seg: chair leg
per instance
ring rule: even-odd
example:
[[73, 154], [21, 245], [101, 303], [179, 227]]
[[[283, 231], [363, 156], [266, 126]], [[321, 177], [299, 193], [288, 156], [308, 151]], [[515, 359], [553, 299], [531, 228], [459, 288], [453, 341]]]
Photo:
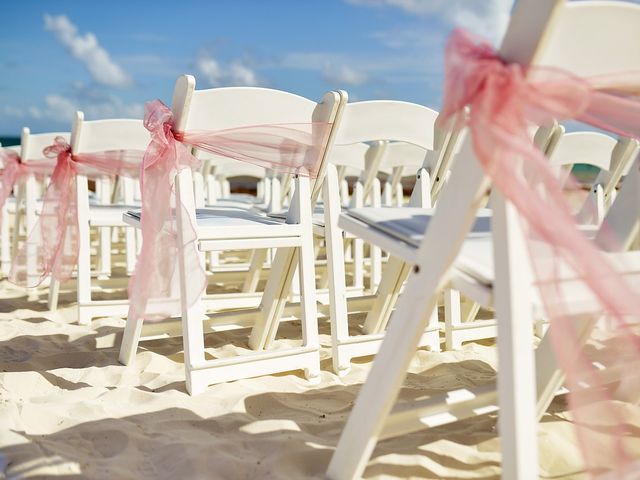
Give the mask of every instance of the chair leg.
[[111, 227], [103, 227], [99, 229], [99, 249], [100, 255], [98, 280], [107, 280], [111, 275]]
[[127, 227], [124, 228], [125, 234], [125, 244], [126, 266], [127, 274], [130, 275], [132, 274], [135, 268], [136, 258], [137, 255], [136, 246], [135, 229]]
[[432, 317], [432, 310], [437, 306], [437, 295], [428, 296], [424, 293], [430, 291], [424, 278], [427, 274], [425, 268], [420, 273], [412, 275], [400, 300], [395, 313], [401, 321], [391, 323], [366, 381], [361, 390], [341, 436], [328, 468], [327, 477], [333, 480], [351, 479], [360, 477], [376, 444], [385, 422], [392, 408], [420, 339]]
[[60, 282], [51, 276], [49, 288], [48, 297], [48, 309], [51, 311], [56, 311], [58, 306], [59, 300]]
[[5, 276], [9, 273], [11, 266], [11, 260], [10, 241], [9, 230], [8, 207], [6, 203], [2, 208], [2, 223], [0, 227], [0, 273]]
[[[193, 395], [201, 392], [208, 386], [206, 377], [199, 368], [205, 361], [204, 349], [203, 310], [202, 298], [199, 298], [190, 306], [189, 285], [188, 279], [192, 272], [190, 271], [191, 265], [187, 265], [189, 251], [181, 248], [182, 254], [178, 256], [178, 265], [177, 269], [180, 288], [180, 305], [182, 316], [182, 329], [184, 352], [185, 376], [187, 391]], [[192, 237], [191, 225], [196, 223], [195, 215], [196, 205], [193, 190], [193, 183], [192, 172], [188, 169], [183, 169], [176, 177], [176, 202], [181, 201], [183, 208], [176, 208], [177, 232], [178, 245], [188, 245], [198, 241]], [[200, 263], [200, 267], [204, 269], [204, 256], [197, 252], [196, 257]]]
[[[551, 340], [552, 331], [547, 331], [537, 348], [535, 352], [535, 361], [537, 396], [537, 419], [541, 419], [551, 403], [557, 392], [564, 382], [565, 376], [557, 363], [554, 351], [554, 347]], [[583, 344], [588, 340], [591, 333], [598, 320], [596, 316], [575, 322], [575, 333], [579, 341]], [[548, 330], [553, 328], [551, 325]]]
[[455, 330], [462, 325], [461, 316], [460, 291], [450, 288], [445, 290], [445, 348], [447, 351], [461, 349], [462, 343], [455, 335]]
[[353, 268], [353, 286], [357, 288], [363, 288], [364, 284], [364, 270], [363, 266], [364, 260], [364, 241], [358, 238], [352, 240]]
[[24, 199], [24, 187], [20, 186], [15, 187], [17, 190], [15, 203], [15, 207], [14, 224], [12, 235], [12, 245], [11, 250], [15, 256], [18, 250], [19, 242], [23, 220], [22, 211], [22, 206]]
[[398, 297], [403, 284], [411, 269], [401, 260], [395, 257], [391, 257], [388, 263], [383, 277], [379, 286], [377, 294], [372, 307], [370, 311], [367, 315], [363, 329], [364, 333], [369, 334], [379, 333], [383, 331], [387, 324]]
[[515, 207], [507, 203], [500, 195], [496, 195], [492, 222], [495, 270], [494, 293], [496, 317], [498, 321], [498, 401], [500, 410], [498, 423], [502, 453], [502, 479], [512, 479], [533, 480], [538, 478], [536, 382], [533, 346], [532, 311], [529, 295], [531, 280], [527, 266], [522, 260], [527, 258], [527, 249]]
[[[382, 275], [382, 270], [381, 249], [371, 243], [370, 248], [370, 283], [369, 287], [371, 292], [375, 292], [380, 284]], [[371, 191], [371, 202], [373, 207], [381, 207], [381, 190], [380, 181], [375, 177]]]
[[[35, 227], [37, 222], [36, 201], [37, 187], [35, 177], [29, 176], [24, 184], [25, 190], [25, 222], [27, 238]], [[28, 282], [31, 286], [36, 283], [38, 279], [37, 266], [37, 247], [29, 242], [27, 244], [27, 272]], [[35, 289], [29, 289], [29, 296], [36, 294]]]
[[91, 267], [90, 244], [89, 214], [88, 193], [88, 187], [87, 178], [78, 176], [76, 182], [78, 205], [78, 253], [77, 276], [77, 293], [78, 315], [78, 323], [82, 325], [86, 325], [90, 323], [91, 318], [87, 313], [83, 306], [91, 302]]
[[[322, 290], [329, 288], [329, 276], [328, 269], [324, 269], [317, 283], [318, 288]], [[322, 238], [316, 238], [314, 244], [314, 258], [317, 260], [322, 248]], [[328, 253], [327, 258], [328, 260]]]
[[350, 359], [345, 356], [339, 347], [342, 342], [348, 339], [349, 335], [348, 328], [348, 315], [346, 297], [343, 232], [338, 226], [338, 218], [341, 210], [337, 195], [338, 191], [337, 174], [335, 168], [328, 168], [323, 189], [323, 195], [326, 200], [325, 205], [325, 234], [327, 265], [327, 272], [329, 287], [329, 297], [331, 328], [333, 371], [340, 376], [346, 375], [350, 370]]
[[[298, 264], [298, 271], [300, 294], [303, 346], [319, 349], [318, 326], [316, 299], [315, 274], [315, 268], [313, 246], [313, 235], [310, 230], [303, 238], [302, 246], [299, 248], [298, 255], [299, 259]], [[317, 363], [306, 367], [304, 371], [307, 379], [313, 382], [319, 380], [320, 374], [320, 359], [318, 350]]]
[[249, 340], [249, 346], [255, 350], [259, 350], [267, 348], [275, 336], [277, 329], [278, 320], [281, 316], [286, 303], [286, 299], [293, 276], [295, 268], [295, 248], [290, 247], [276, 249], [276, 253], [264, 291], [260, 307], [261, 312], [252, 330]]
[[[298, 266], [297, 261], [296, 248], [292, 247], [278, 248], [276, 254], [260, 305], [261, 312], [251, 333], [249, 340], [249, 344], [252, 349], [261, 349], [268, 348], [275, 338], [284, 307], [290, 290], [293, 277]], [[301, 239], [305, 254], [304, 260], [314, 264], [313, 253], [313, 239], [309, 184], [308, 178], [297, 177], [295, 185], [295, 195], [286, 220], [301, 224], [304, 233]], [[315, 303], [315, 277], [312, 281], [314, 288], [312, 297]]]
[[[112, 229], [109, 227], [103, 227], [98, 229], [99, 233], [99, 260], [98, 279], [105, 280], [111, 276], [111, 265]], [[100, 178], [97, 183], [100, 187], [100, 188], [97, 194], [101, 203], [105, 205], [109, 204], [111, 200], [112, 182], [110, 178]], [[87, 208], [87, 215], [88, 213], [88, 207]]]
[[250, 262], [250, 267], [243, 284], [242, 288], [242, 292], [255, 292], [260, 279], [260, 275], [268, 254], [268, 249], [259, 249], [252, 252]]
[[129, 315], [127, 319], [120, 348], [118, 360], [122, 365], [129, 365], [134, 362], [139, 342], [143, 324], [143, 318], [135, 318]]
[[[382, 431], [383, 425], [390, 413], [416, 349], [437, 305], [439, 289], [443, 282], [455, 256], [471, 226], [473, 219], [472, 211], [488, 187], [488, 182], [477, 163], [454, 165], [454, 172], [464, 168], [464, 174], [457, 175], [455, 187], [444, 191], [439, 210], [433, 218], [423, 240], [432, 248], [420, 249], [418, 265], [426, 267], [414, 269], [410, 276], [394, 313], [400, 321], [391, 321], [379, 351], [375, 359], [367, 380], [361, 390], [341, 436], [328, 468], [327, 477], [331, 479], [350, 479], [360, 477]], [[461, 213], [464, 208], [467, 216], [455, 216], [461, 220], [453, 222], [449, 213]], [[470, 149], [468, 141], [463, 147]]]
[[206, 381], [197, 374], [197, 366], [205, 362], [204, 349], [204, 337], [202, 311], [202, 307], [199, 302], [189, 308], [184, 304], [185, 294], [181, 295], [183, 300], [182, 311], [182, 324], [184, 355], [186, 387], [188, 392], [192, 395], [200, 394], [206, 389], [207, 385]]
[[215, 270], [220, 264], [220, 252], [218, 251], [209, 251], [207, 257], [207, 261], [209, 266], [211, 270]]
[[[299, 269], [297, 266], [293, 275], [292, 281], [291, 294], [292, 301], [297, 301], [300, 299], [301, 291], [300, 289], [301, 281]], [[315, 264], [315, 256], [313, 261]]]

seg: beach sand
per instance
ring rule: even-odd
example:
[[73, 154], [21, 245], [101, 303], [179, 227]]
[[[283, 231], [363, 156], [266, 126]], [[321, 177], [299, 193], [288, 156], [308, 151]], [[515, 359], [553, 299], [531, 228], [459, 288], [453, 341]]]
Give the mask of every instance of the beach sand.
[[[0, 469], [9, 478], [178, 479], [289, 479], [322, 478], [349, 412], [370, 367], [372, 358], [358, 359], [345, 379], [331, 373], [329, 322], [320, 321], [323, 365], [320, 385], [310, 385], [299, 372], [261, 377], [211, 386], [203, 394], [192, 397], [185, 392], [181, 337], [143, 342], [134, 366], [124, 367], [116, 361], [124, 320], [116, 318], [96, 319], [91, 326], [75, 325], [75, 305], [70, 301], [53, 313], [46, 311], [46, 290], [42, 291], [38, 302], [28, 302], [23, 291], [4, 281], [0, 285]], [[500, 457], [495, 413], [380, 442], [366, 470], [365, 478], [491, 479], [500, 477]], [[423, 397], [458, 388], [495, 382], [496, 352], [492, 342], [466, 344], [461, 351], [438, 353], [417, 351], [400, 398], [404, 399]], [[562, 396], [557, 398], [541, 423], [539, 438], [542, 478], [583, 478], [580, 458]], [[246, 346], [247, 330], [207, 336], [209, 351], [236, 352]], [[637, 407], [629, 407], [628, 416], [637, 447], [640, 416]], [[283, 324], [279, 337], [297, 334], [299, 325], [294, 322]], [[68, 301], [74, 297], [70, 289], [61, 296]], [[222, 347], [231, 341], [236, 347]], [[291, 340], [279, 339], [282, 346]]]

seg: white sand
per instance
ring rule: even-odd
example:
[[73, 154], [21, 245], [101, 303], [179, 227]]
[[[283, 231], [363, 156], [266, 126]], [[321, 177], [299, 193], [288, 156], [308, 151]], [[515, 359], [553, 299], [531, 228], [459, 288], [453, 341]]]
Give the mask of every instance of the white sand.
[[[181, 338], [145, 342], [134, 366], [126, 368], [117, 363], [117, 350], [124, 320], [111, 318], [95, 320], [91, 327], [75, 326], [73, 304], [53, 314], [47, 311], [44, 291], [38, 303], [28, 303], [22, 291], [4, 282], [0, 283], [0, 472], [6, 468], [6, 478], [45, 478], [50, 477], [112, 479], [191, 479], [322, 478], [332, 451], [370, 365], [371, 358], [356, 362], [351, 373], [344, 380], [331, 373], [328, 348], [323, 349], [323, 369], [320, 386], [311, 386], [298, 374], [282, 374], [212, 386], [204, 394], [192, 398], [184, 392]], [[366, 471], [365, 478], [405, 478], [488, 479], [500, 476], [500, 458], [495, 415], [485, 416], [379, 443]], [[425, 397], [453, 388], [494, 382], [495, 376], [495, 348], [489, 344], [467, 344], [460, 352], [433, 353], [418, 351], [401, 397], [405, 398]], [[582, 478], [578, 451], [573, 441], [571, 424], [565, 419], [563, 399], [557, 399], [541, 424], [540, 444], [542, 473], [545, 478]], [[210, 339], [208, 345], [221, 345], [231, 339], [241, 346], [247, 331]], [[640, 413], [630, 407], [629, 417], [637, 438], [640, 427]], [[328, 324], [321, 323], [322, 344], [329, 344]]]

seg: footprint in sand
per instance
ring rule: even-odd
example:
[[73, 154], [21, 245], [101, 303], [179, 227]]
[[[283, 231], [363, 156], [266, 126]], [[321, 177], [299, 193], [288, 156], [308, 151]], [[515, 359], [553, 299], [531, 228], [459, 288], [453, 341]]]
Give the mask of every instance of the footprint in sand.
[[127, 447], [128, 443], [128, 437], [124, 433], [114, 430], [106, 430], [104, 431], [83, 433], [82, 438], [90, 442], [93, 446], [93, 451], [100, 455], [103, 458], [110, 458], [122, 453]]
[[10, 346], [5, 346], [0, 352], [0, 363], [16, 363], [25, 362], [31, 358], [31, 352], [26, 351], [21, 349], [15, 349]]

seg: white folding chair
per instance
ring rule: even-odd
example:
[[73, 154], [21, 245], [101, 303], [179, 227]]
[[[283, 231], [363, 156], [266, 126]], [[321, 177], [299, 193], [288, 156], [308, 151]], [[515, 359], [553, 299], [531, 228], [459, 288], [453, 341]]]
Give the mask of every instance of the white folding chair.
[[[99, 273], [110, 273], [111, 243], [111, 228], [117, 227], [126, 228], [126, 254], [129, 258], [136, 255], [136, 245], [134, 231], [123, 220], [122, 215], [134, 206], [121, 203], [111, 204], [111, 178], [106, 177], [102, 179], [102, 194], [98, 202], [90, 202], [88, 179], [85, 175], [77, 174], [76, 183], [78, 203], [77, 207], [79, 244], [77, 272], [77, 300], [78, 324], [88, 325], [93, 317], [110, 315], [125, 316], [128, 308], [128, 300], [92, 300], [91, 228], [98, 229], [101, 244], [105, 249], [99, 249], [99, 258], [98, 265], [109, 268]], [[131, 119], [117, 119], [85, 121], [83, 112], [77, 112], [74, 122], [70, 141], [72, 152], [77, 154], [121, 150], [136, 150], [141, 152], [146, 149], [150, 137], [141, 120]], [[51, 309], [56, 309], [60, 285], [58, 281], [52, 280], [49, 292], [49, 304]]]
[[[608, 186], [612, 176], [617, 176], [616, 172], [628, 170], [630, 161], [635, 158], [638, 142], [632, 139], [625, 138], [618, 140], [602, 133], [592, 132], [576, 132], [563, 134], [563, 128], [558, 126], [551, 141], [547, 142], [546, 134], [540, 135], [537, 143], [547, 143], [546, 153], [551, 164], [567, 174], [573, 165], [578, 163], [599, 168], [603, 172], [611, 172], [610, 175], [598, 174], [596, 182], [591, 186], [581, 206], [575, 208], [577, 220], [586, 229], [594, 230], [601, 224], [605, 214], [604, 191]], [[488, 318], [475, 319], [481, 307], [489, 307], [484, 292], [474, 297], [478, 293], [477, 289], [469, 288], [468, 296], [461, 301], [460, 292], [454, 288], [448, 288], [445, 292], [445, 349], [450, 350], [459, 349], [464, 342], [495, 337], [497, 332], [497, 320]], [[535, 332], [538, 337], [543, 337], [548, 324], [544, 319], [535, 318]], [[467, 286], [463, 280], [462, 285]]]
[[[12, 253], [16, 254], [21, 233], [28, 235], [36, 224], [38, 214], [41, 207], [41, 195], [46, 185], [46, 178], [41, 182], [31, 173], [22, 184], [17, 186], [18, 191], [16, 195]], [[67, 132], [59, 132], [32, 134], [29, 128], [22, 128], [21, 137], [20, 156], [23, 162], [27, 163], [34, 160], [40, 160], [44, 159], [43, 150], [54, 143], [54, 139], [59, 136], [68, 141], [71, 135]], [[26, 268], [28, 269], [27, 276], [29, 284], [33, 284], [37, 279], [35, 260], [35, 251], [31, 250], [27, 262]]]
[[[257, 191], [265, 188], [261, 185], [266, 179], [266, 168], [255, 165], [240, 162], [207, 152], [200, 151], [195, 153], [203, 162], [202, 174], [204, 178], [206, 206], [236, 206], [240, 208], [252, 208], [258, 206], [265, 206], [270, 202]], [[231, 193], [230, 180], [235, 177], [244, 177], [251, 180], [256, 186], [256, 195]]]
[[[201, 304], [189, 305], [182, 295], [182, 329], [187, 390], [193, 394], [203, 391], [209, 384], [279, 372], [303, 369], [307, 378], [313, 379], [319, 375], [319, 350], [317, 328], [311, 209], [320, 189], [320, 181], [301, 176], [295, 177], [295, 193], [285, 222], [248, 211], [206, 209], [195, 211], [191, 170], [184, 169], [176, 177], [176, 194], [186, 209], [189, 218], [182, 218], [182, 209], [178, 209], [178, 232], [187, 227], [187, 221], [196, 226], [198, 248], [202, 253], [213, 250], [277, 248], [259, 308], [215, 314], [206, 323], [206, 333], [227, 329], [232, 325], [253, 326], [248, 345], [256, 351], [229, 358], [205, 359], [203, 317]], [[195, 79], [190, 76], [182, 76], [177, 80], [173, 100], [173, 110], [177, 131], [220, 130], [244, 126], [295, 123], [307, 125], [311, 134], [314, 122], [333, 124], [342, 102], [341, 93], [327, 92], [320, 104], [287, 92], [262, 88], [241, 87], [195, 90]], [[302, 324], [302, 343], [298, 346], [262, 351], [274, 341], [288, 295], [296, 264], [300, 269], [300, 304], [297, 308]], [[120, 353], [120, 361], [126, 365], [133, 361], [141, 334], [143, 319], [128, 318]], [[319, 178], [324, 176], [325, 147], [332, 141], [332, 128], [320, 147], [322, 154]], [[188, 274], [181, 256], [179, 266], [180, 284], [185, 285]], [[138, 225], [137, 219], [128, 219], [129, 224]]]
[[[425, 158], [417, 173], [417, 186], [412, 201], [417, 205], [430, 201], [429, 166], [440, 164], [448, 149], [448, 142], [457, 137], [449, 132], [440, 131], [436, 126], [437, 112], [421, 105], [394, 101], [372, 101], [347, 104], [337, 127], [334, 147], [367, 141], [405, 142], [423, 150]], [[374, 329], [365, 323], [364, 335], [350, 336], [348, 326], [348, 312], [358, 311], [373, 311], [372, 300], [378, 301], [379, 297], [350, 298], [348, 306], [346, 296], [342, 228], [337, 225], [340, 214], [339, 186], [336, 168], [329, 168], [324, 190], [325, 216], [322, 227], [327, 246], [332, 342], [333, 366], [336, 373], [343, 375], [349, 371], [351, 358], [372, 354], [376, 352], [384, 335], [385, 324], [378, 324]], [[439, 335], [436, 316], [434, 322], [423, 333], [420, 343], [435, 351], [439, 350]], [[391, 258], [387, 265], [381, 286], [394, 274], [396, 269], [405, 268], [401, 259]], [[366, 233], [355, 229], [348, 229], [359, 240], [368, 238]], [[379, 255], [380, 248], [392, 252], [383, 244], [374, 243]], [[373, 211], [385, 211], [390, 209], [377, 209], [374, 205]], [[353, 212], [361, 209], [353, 208], [347, 211]]]
[[[415, 266], [394, 314], [398, 321], [392, 321], [368, 378], [361, 391], [329, 465], [327, 476], [333, 479], [360, 477], [378, 440], [453, 421], [495, 408], [495, 399], [499, 402], [499, 428], [502, 450], [502, 477], [508, 479], [538, 479], [538, 464], [536, 441], [537, 421], [562, 382], [562, 375], [554, 361], [547, 335], [536, 352], [537, 367], [534, 366], [530, 275], [525, 260], [527, 252], [515, 209], [499, 195], [494, 196], [492, 223], [493, 276], [489, 284], [485, 278], [474, 283], [492, 295], [498, 321], [498, 389], [484, 388], [461, 392], [451, 392], [444, 398], [431, 398], [391, 411], [410, 362], [437, 303], [438, 294], [451, 276], [454, 261], [476, 218], [477, 209], [482, 203], [489, 186], [467, 139], [453, 168], [448, 185], [442, 192], [438, 207], [429, 221], [424, 237], [416, 239], [413, 244], [398, 241], [398, 235], [389, 235], [390, 230], [371, 229], [367, 239], [380, 245], [386, 242], [389, 250]], [[558, 66], [582, 75], [622, 72], [637, 69], [640, 58], [640, 6], [622, 2], [565, 2], [561, 0], [520, 0], [515, 7], [500, 53], [509, 62]], [[631, 266], [630, 273], [638, 275], [637, 257], [622, 263]], [[637, 216], [632, 223], [637, 230]], [[628, 197], [638, 200], [637, 193]], [[636, 179], [627, 183], [628, 189]]]
[[[2, 208], [2, 223], [0, 227], [0, 275], [7, 276], [11, 268], [12, 253], [9, 220], [9, 212], [16, 214], [17, 203], [16, 199], [19, 187], [16, 187], [13, 196], [7, 198], [7, 200]], [[21, 152], [21, 145], [4, 147], [3, 148], [12, 151], [19, 155]], [[5, 168], [3, 164], [1, 168]]]
[[606, 134], [595, 132], [574, 132], [563, 135], [555, 150], [551, 153], [550, 158], [553, 165], [570, 169], [575, 163], [599, 168], [599, 172], [589, 189], [589, 194], [582, 207], [577, 210], [577, 219], [580, 224], [587, 224], [600, 225], [612, 198], [615, 196], [615, 189], [623, 175], [628, 171], [631, 162], [635, 157], [639, 144], [637, 140], [626, 138], [616, 139]]

